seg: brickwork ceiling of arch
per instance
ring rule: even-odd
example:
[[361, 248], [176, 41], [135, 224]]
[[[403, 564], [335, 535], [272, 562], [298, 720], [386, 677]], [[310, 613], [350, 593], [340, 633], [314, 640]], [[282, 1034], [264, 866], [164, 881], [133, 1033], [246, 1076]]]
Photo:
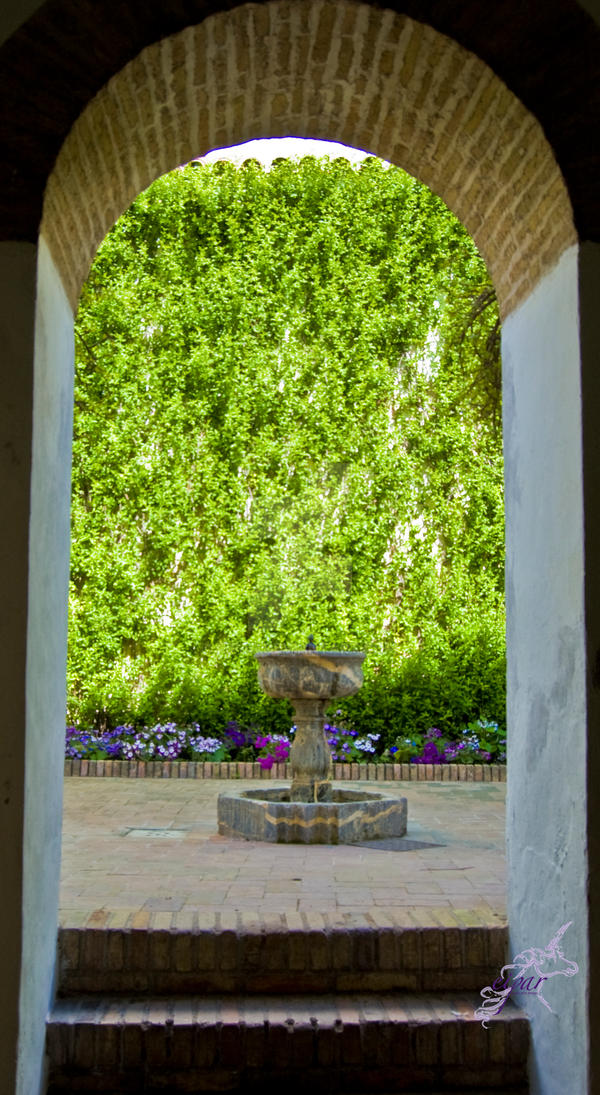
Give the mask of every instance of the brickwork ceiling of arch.
[[[3, 155], [0, 165], [0, 239], [35, 240], [40, 220], [44, 186], [65, 137], [86, 104], [113, 75], [146, 46], [212, 14], [239, 6], [232, 0], [131, 0], [116, 4], [110, 0], [49, 0], [0, 48], [0, 139]], [[600, 240], [600, 205], [596, 196], [598, 162], [600, 158], [600, 81], [598, 77], [600, 29], [573, 0], [498, 0], [485, 4], [478, 0], [408, 0], [378, 4], [371, 5], [404, 13], [453, 38], [484, 60], [539, 120], [560, 164], [573, 205], [576, 226], [581, 239]]]

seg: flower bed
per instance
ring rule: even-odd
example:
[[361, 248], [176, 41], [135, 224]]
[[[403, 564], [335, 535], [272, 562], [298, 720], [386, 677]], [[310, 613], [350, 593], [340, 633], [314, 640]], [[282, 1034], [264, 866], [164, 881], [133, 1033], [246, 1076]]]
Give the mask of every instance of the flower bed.
[[[231, 721], [220, 734], [206, 735], [197, 724], [182, 727], [172, 723], [139, 728], [128, 725], [113, 729], [87, 730], [68, 727], [66, 733], [66, 762], [77, 762], [77, 772], [71, 763], [69, 774], [82, 774], [82, 765], [101, 764], [115, 774], [116, 765], [137, 770], [141, 764], [147, 772], [177, 763], [203, 769], [208, 763], [212, 769], [223, 768], [240, 778], [250, 767], [254, 774], [267, 774], [274, 770], [286, 769], [295, 727], [287, 735], [263, 734], [257, 729], [245, 729]], [[359, 735], [357, 731], [341, 724], [326, 724], [325, 729], [336, 773], [335, 778], [364, 778], [361, 774], [345, 775], [349, 769], [430, 769], [499, 767], [505, 760], [505, 740], [497, 724], [481, 720], [461, 730], [454, 741], [444, 737], [436, 727], [424, 734], [398, 740], [381, 748], [379, 734]], [[424, 778], [416, 775], [365, 777], [367, 778]]]

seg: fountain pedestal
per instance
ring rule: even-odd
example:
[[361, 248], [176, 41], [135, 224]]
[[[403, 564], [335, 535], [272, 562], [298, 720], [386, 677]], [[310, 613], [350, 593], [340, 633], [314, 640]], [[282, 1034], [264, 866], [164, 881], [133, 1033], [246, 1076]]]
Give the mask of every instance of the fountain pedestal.
[[290, 800], [302, 802], [330, 802], [332, 798], [332, 766], [331, 751], [324, 732], [325, 710], [329, 700], [293, 700], [294, 720], [296, 727], [293, 743], [290, 750], [290, 760], [292, 768], [292, 781], [290, 791]]
[[257, 654], [259, 682], [263, 690], [273, 698], [289, 698], [294, 706], [296, 731], [290, 754], [292, 771], [291, 800], [305, 802], [332, 801], [332, 769], [331, 752], [324, 732], [325, 710], [332, 699], [353, 695], [363, 684], [362, 663], [366, 654], [359, 652], [325, 652], [307, 650], [298, 652], [284, 651]]
[[332, 699], [350, 695], [357, 691], [363, 682], [362, 665], [365, 655], [361, 652], [324, 652], [308, 649], [304, 651], [283, 651], [257, 654], [259, 680], [262, 688], [270, 697], [290, 699], [294, 707], [296, 730], [290, 753], [292, 772], [291, 788], [276, 788], [258, 791], [228, 792], [218, 796], [218, 828], [221, 835], [262, 841], [292, 843], [350, 843], [405, 835], [406, 829], [407, 799], [372, 791], [337, 790], [332, 787], [332, 759], [324, 728], [326, 707]]

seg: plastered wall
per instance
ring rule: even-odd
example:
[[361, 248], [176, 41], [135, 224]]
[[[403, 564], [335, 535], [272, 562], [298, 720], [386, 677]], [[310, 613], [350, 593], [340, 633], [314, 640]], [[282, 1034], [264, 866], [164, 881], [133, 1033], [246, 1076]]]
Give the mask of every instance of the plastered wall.
[[537, 999], [521, 997], [530, 1014], [533, 1032], [532, 1091], [550, 1095], [585, 1092], [587, 1068], [588, 919], [586, 893], [587, 806], [584, 790], [587, 758], [586, 647], [584, 604], [584, 548], [580, 356], [578, 312], [578, 249], [573, 246], [521, 306], [506, 320], [503, 330], [503, 396], [507, 557], [506, 580], [508, 659], [508, 760], [507, 834], [509, 873], [510, 958], [527, 947], [544, 948], [564, 923], [573, 921], [563, 939], [564, 954], [581, 967], [576, 977], [555, 976], [545, 993], [554, 1011], [550, 1014]]

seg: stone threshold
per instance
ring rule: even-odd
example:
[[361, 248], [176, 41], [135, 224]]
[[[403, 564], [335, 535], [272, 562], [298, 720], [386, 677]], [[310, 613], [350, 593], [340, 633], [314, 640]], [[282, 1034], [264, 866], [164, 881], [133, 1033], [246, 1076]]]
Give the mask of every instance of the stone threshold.
[[[64, 762], [64, 776], [79, 777], [204, 779], [230, 779], [291, 780], [291, 764], [275, 764], [269, 769], [265, 769], [257, 762], [221, 762], [106, 760], [92, 760], [69, 758]], [[333, 781], [415, 781], [506, 782], [506, 765], [482, 764], [469, 765], [453, 764], [427, 764], [423, 765], [380, 763], [375, 764], [335, 763], [333, 769]]]

